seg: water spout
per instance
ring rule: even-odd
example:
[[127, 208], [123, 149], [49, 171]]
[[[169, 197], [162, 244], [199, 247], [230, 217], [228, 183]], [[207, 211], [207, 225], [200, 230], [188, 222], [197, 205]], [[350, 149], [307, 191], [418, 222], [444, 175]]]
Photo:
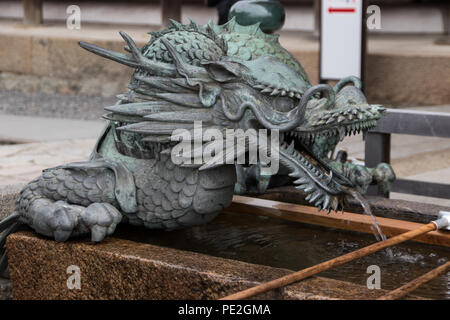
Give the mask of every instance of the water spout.
[[[353, 198], [359, 202], [362, 207], [364, 211], [364, 214], [371, 217], [373, 222], [373, 227], [377, 233], [373, 233], [377, 241], [383, 241], [388, 240], [386, 236], [382, 231], [376, 219], [376, 217], [372, 212], [370, 205], [366, 199], [357, 191], [353, 189], [349, 188], [345, 188]], [[386, 252], [387, 252], [389, 257], [393, 259], [393, 254], [391, 248], [386, 248]]]

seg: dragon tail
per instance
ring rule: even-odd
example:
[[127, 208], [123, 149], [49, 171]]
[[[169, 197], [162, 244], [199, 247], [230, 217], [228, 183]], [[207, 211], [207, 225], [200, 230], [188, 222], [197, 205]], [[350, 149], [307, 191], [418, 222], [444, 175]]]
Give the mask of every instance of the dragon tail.
[[16, 212], [15, 212], [9, 216], [1, 221], [0, 222], [0, 276], [4, 274], [8, 266], [8, 262], [6, 250], [6, 242], [7, 236], [15, 232], [22, 222], [19, 221], [20, 215]]

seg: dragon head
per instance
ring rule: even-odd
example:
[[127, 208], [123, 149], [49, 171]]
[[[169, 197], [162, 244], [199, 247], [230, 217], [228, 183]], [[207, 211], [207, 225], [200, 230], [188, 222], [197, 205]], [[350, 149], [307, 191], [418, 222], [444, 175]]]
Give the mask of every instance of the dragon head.
[[[296, 70], [276, 57], [270, 55], [247, 59], [227, 54], [227, 43], [208, 26], [204, 29], [190, 28], [174, 23], [177, 34], [173, 32], [161, 33], [140, 50], [129, 36], [121, 32], [131, 55], [118, 53], [80, 42], [83, 48], [136, 69], [127, 94], [119, 96], [121, 100], [117, 105], [105, 108], [112, 113], [107, 117], [115, 126], [119, 143], [124, 153], [137, 149], [168, 152], [174, 145], [172, 133], [179, 128], [192, 131], [195, 139], [194, 121], [202, 121], [203, 129], [214, 128], [224, 132], [228, 129], [267, 129], [280, 134], [280, 143], [276, 147], [280, 162], [288, 171], [295, 185], [307, 193], [307, 199], [320, 209], [339, 210], [342, 206], [342, 196], [348, 189], [367, 184], [363, 176], [357, 181], [351, 179], [324, 160], [323, 148], [316, 148], [316, 141], [321, 138], [336, 144], [347, 135], [373, 128], [384, 110], [381, 106], [369, 105], [361, 91], [361, 83], [357, 78], [351, 77], [341, 80], [334, 88], [324, 84], [313, 86]], [[230, 162], [222, 155], [219, 162], [216, 157], [198, 166], [201, 171]], [[217, 142], [201, 135], [202, 148]], [[239, 154], [226, 155], [234, 160]], [[259, 148], [267, 148], [254, 139]], [[247, 140], [245, 151], [252, 142]]]

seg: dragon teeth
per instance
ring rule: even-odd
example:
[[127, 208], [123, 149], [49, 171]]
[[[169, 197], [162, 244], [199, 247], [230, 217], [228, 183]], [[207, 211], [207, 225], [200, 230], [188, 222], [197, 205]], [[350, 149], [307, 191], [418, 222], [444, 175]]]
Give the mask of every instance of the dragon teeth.
[[303, 177], [301, 178], [300, 178], [295, 181], [294, 182], [294, 183], [299, 185], [302, 184], [307, 183], [308, 181], [308, 179], [304, 177]]
[[339, 129], [339, 138], [341, 142], [344, 138], [346, 134], [346, 132], [345, 128], [341, 127]]
[[312, 194], [312, 197], [308, 200], [311, 202], [313, 202], [322, 194], [318, 191], [316, 191], [316, 192]]
[[328, 206], [330, 202], [330, 197], [328, 196], [326, 196], [324, 201], [323, 206], [324, 208], [328, 208]]
[[253, 86], [255, 87], [254, 88], [259, 90], [263, 93], [268, 93], [271, 95], [275, 95], [288, 96], [292, 98], [295, 97], [299, 99], [301, 98], [301, 94], [296, 91], [295, 89], [289, 88], [284, 88], [284, 89], [273, 87], [268, 86], [270, 85], [264, 84], [257, 84]]
[[287, 149], [288, 152], [291, 153], [293, 152], [294, 148], [294, 140], [292, 140], [288, 148]]

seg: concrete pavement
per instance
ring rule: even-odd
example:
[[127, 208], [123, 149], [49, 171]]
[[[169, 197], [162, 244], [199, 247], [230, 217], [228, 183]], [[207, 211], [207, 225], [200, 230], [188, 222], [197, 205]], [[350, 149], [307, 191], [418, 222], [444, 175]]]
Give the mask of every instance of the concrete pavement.
[[0, 186], [25, 183], [39, 175], [43, 169], [70, 162], [86, 160], [91, 152], [100, 133], [105, 123], [104, 121], [58, 119], [38, 117], [7, 115], [0, 114]]
[[28, 116], [0, 115], [0, 141], [12, 142], [17, 141], [39, 142], [54, 141], [72, 139], [85, 139], [97, 137], [101, 131], [105, 123], [105, 121], [60, 119], [34, 117]]
[[72, 139], [68, 140], [35, 143], [11, 145], [0, 145], [0, 186], [26, 183], [40, 175], [43, 169], [52, 167], [66, 163], [87, 160], [95, 144], [96, 139]]

